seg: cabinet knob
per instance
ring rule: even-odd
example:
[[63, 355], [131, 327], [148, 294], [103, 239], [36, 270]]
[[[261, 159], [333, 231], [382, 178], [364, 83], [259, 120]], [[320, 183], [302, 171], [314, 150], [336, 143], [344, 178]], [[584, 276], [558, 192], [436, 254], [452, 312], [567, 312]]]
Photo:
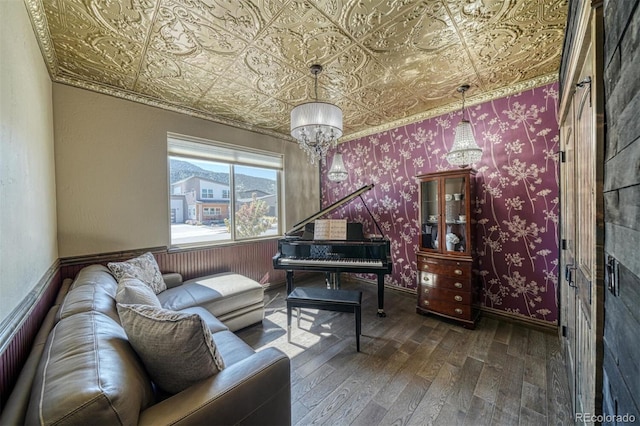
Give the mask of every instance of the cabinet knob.
[[426, 264], [422, 264], [422, 269], [427, 270], [429, 269], [429, 266]]
[[427, 275], [423, 275], [422, 278], [423, 281], [425, 282], [429, 282], [430, 280], [430, 279]]
[[429, 302], [430, 301], [426, 300], [424, 301], [424, 305], [429, 306]]
[[461, 314], [463, 313], [462, 309], [458, 308], [457, 307], [454, 311], [456, 312], [454, 313]]
[[457, 270], [454, 270], [454, 273], [457, 275], [462, 275], [463, 273], [463, 271], [459, 269], [455, 269]]
[[429, 294], [429, 290], [430, 292], [429, 288], [425, 288], [424, 291], [425, 294]]
[[462, 288], [463, 286], [463, 284], [459, 282], [457, 282], [453, 285], [457, 288]]
[[455, 295], [454, 298], [456, 301], [461, 302], [463, 300], [462, 296], [458, 295]]

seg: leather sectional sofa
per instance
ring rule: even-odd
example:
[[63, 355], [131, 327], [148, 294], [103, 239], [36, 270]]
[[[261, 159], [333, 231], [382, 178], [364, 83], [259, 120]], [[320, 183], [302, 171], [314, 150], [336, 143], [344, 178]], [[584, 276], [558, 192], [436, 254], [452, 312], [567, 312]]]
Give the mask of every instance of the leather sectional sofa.
[[231, 331], [261, 320], [262, 292], [248, 278], [234, 274], [223, 274], [182, 283], [179, 274], [164, 275], [168, 288], [157, 295], [163, 307], [183, 313], [197, 313], [206, 324], [218, 353], [224, 361], [224, 369], [211, 376], [199, 381], [176, 393], [166, 393], [154, 383], [143, 361], [130, 343], [121, 322], [116, 301], [118, 282], [109, 270], [101, 265], [92, 265], [81, 270], [74, 281], [66, 280], [56, 302], [45, 319], [26, 364], [0, 418], [0, 424], [69, 424], [116, 425], [205, 424], [209, 425], [252, 424], [286, 425], [291, 423], [291, 408], [290, 359], [274, 347], [256, 352]]

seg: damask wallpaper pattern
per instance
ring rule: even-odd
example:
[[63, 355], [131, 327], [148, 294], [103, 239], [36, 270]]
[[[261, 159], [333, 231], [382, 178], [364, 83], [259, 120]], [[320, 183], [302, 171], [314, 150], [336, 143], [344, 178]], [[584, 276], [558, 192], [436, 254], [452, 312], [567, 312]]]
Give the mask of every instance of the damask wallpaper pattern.
[[[554, 83], [517, 94], [467, 108], [477, 142], [483, 149], [483, 158], [475, 167], [477, 171], [477, 190], [474, 212], [477, 223], [477, 249], [480, 261], [479, 273], [483, 284], [483, 302], [485, 306], [556, 324], [558, 317], [557, 303], [559, 186], [558, 165], [559, 134], [557, 118], [558, 85]], [[362, 195], [365, 203], [391, 243], [394, 272], [386, 277], [386, 284], [409, 289], [416, 289], [416, 252], [418, 248], [418, 187], [414, 176], [453, 168], [444, 157], [453, 143], [455, 127], [462, 116], [458, 111], [347, 142], [339, 146], [349, 172], [349, 179], [339, 184], [328, 181], [325, 176], [333, 156], [330, 152], [322, 169], [322, 205], [326, 206], [366, 184], [373, 183], [376, 187]], [[379, 233], [361, 201], [353, 200], [331, 215], [364, 223], [365, 232]]]

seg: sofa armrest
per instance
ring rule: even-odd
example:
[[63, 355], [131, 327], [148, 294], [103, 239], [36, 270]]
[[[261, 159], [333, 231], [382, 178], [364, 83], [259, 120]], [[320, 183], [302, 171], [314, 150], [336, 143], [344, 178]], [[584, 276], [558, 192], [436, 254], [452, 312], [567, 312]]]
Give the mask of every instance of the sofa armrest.
[[176, 287], [182, 284], [183, 283], [183, 279], [180, 273], [170, 272], [168, 273], [163, 273], [162, 276], [167, 288], [171, 288]]
[[229, 366], [217, 374], [192, 386], [185, 390], [143, 411], [139, 419], [139, 425], [176, 424], [182, 425], [199, 424], [256, 424], [291, 425], [291, 402], [290, 359], [276, 348], [267, 348]]
[[59, 306], [54, 304], [50, 309], [42, 324], [36, 336], [30, 353], [19, 375], [16, 383], [0, 414], [0, 425], [17, 425], [24, 424], [33, 382], [38, 370], [38, 366], [46, 345], [47, 339], [51, 330], [54, 326], [56, 322], [56, 316]]

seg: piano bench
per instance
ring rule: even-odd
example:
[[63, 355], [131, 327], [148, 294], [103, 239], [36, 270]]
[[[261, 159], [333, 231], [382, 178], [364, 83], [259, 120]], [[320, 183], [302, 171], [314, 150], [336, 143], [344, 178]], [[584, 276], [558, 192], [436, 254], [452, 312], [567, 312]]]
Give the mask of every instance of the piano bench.
[[[297, 287], [286, 297], [287, 313], [288, 341], [291, 342], [291, 326], [292, 308], [305, 308], [343, 312], [355, 313], [356, 337], [356, 343], [357, 351], [360, 352], [361, 316], [361, 310], [362, 292], [360, 291], [333, 289], [310, 287]], [[298, 310], [297, 320], [299, 327], [300, 314]]]

